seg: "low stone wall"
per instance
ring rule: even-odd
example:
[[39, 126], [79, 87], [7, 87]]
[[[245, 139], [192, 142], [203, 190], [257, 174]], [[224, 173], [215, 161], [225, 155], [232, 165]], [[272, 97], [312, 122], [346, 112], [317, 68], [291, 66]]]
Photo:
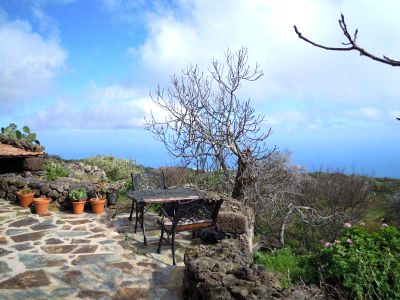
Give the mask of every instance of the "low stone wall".
[[[49, 207], [50, 210], [60, 210], [71, 209], [72, 205], [68, 197], [69, 191], [75, 188], [83, 187], [86, 191], [89, 199], [95, 197], [95, 193], [98, 182], [106, 177], [105, 171], [96, 166], [92, 166], [81, 163], [63, 163], [63, 167], [69, 172], [69, 177], [61, 177], [54, 181], [48, 181], [45, 176], [45, 171], [27, 171], [15, 173], [0, 174], [0, 198], [13, 202], [17, 200], [16, 191], [20, 190], [25, 187], [29, 187], [35, 191], [35, 197], [41, 196], [51, 198], [52, 200]], [[107, 190], [118, 190], [123, 186], [123, 181], [108, 185]], [[36, 161], [30, 162], [34, 165]]]
[[199, 244], [190, 246], [186, 249], [184, 261], [185, 265], [183, 284], [183, 295], [184, 299], [200, 300], [203, 299], [266, 299], [284, 298], [281, 287], [277, 278], [273, 273], [267, 272], [263, 266], [254, 264], [250, 256], [242, 250], [239, 240], [227, 239], [219, 242], [213, 245], [205, 245]]
[[237, 239], [242, 250], [250, 254], [253, 250], [254, 227], [255, 219], [254, 212], [252, 208], [228, 196], [212, 192], [205, 192], [208, 198], [213, 199], [222, 199], [223, 203], [219, 212], [217, 222], [217, 231], [225, 234], [231, 238]]
[[55, 181], [50, 182], [40, 177], [29, 172], [17, 175], [18, 174], [8, 174], [0, 175], [0, 198], [10, 201], [18, 201], [16, 194], [17, 191], [27, 186], [28, 186], [35, 191], [35, 197], [44, 196], [52, 199], [50, 205], [50, 209], [57, 210], [69, 209], [72, 205], [68, 199], [68, 194], [71, 189], [79, 187], [84, 187], [88, 194], [88, 197], [95, 197], [96, 184], [91, 182], [83, 182], [77, 179], [71, 178], [60, 178]]

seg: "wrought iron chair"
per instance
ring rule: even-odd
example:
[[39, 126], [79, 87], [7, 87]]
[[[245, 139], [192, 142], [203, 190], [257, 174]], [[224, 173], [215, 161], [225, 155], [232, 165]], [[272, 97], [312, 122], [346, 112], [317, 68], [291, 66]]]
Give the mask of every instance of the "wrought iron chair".
[[[173, 257], [173, 265], [176, 265], [175, 258], [175, 234], [182, 231], [190, 231], [194, 232], [196, 230], [215, 227], [216, 222], [221, 205], [223, 200], [219, 200], [195, 199], [197, 200], [176, 201], [178, 202], [164, 203], [161, 209], [162, 217], [160, 224], [161, 226], [161, 234], [157, 250], [157, 254], [161, 252], [161, 244], [163, 239], [170, 243]], [[167, 233], [167, 238], [164, 238], [164, 233]], [[171, 236], [171, 242], [169, 241]]]
[[[133, 191], [143, 190], [160, 189], [166, 189], [164, 172], [161, 169], [156, 171], [149, 171], [138, 174], [131, 173], [132, 183], [132, 187]], [[133, 199], [132, 204], [129, 220], [132, 220], [132, 216], [134, 208], [136, 207], [135, 212], [136, 210], [135, 227], [135, 233], [137, 232], [137, 228], [138, 220], [141, 224], [141, 228], [143, 229], [143, 225], [144, 219], [143, 221], [144, 208], [140, 207], [144, 203], [140, 203]]]

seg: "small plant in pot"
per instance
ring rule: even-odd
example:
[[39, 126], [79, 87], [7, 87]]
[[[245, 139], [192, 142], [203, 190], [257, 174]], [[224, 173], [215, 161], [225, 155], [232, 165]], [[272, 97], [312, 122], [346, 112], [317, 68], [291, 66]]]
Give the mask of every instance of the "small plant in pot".
[[73, 209], [73, 213], [76, 214], [82, 214], [84, 210], [84, 206], [86, 202], [87, 196], [87, 194], [84, 188], [80, 187], [82, 188], [77, 188], [70, 191], [69, 193], [69, 197], [72, 202]]
[[23, 189], [17, 192], [16, 193], [18, 197], [20, 205], [20, 206], [24, 207], [28, 207], [33, 201], [35, 193], [35, 191], [27, 187], [24, 187]]
[[96, 192], [96, 198], [92, 198], [91, 197], [90, 202], [92, 206], [92, 212], [96, 214], [102, 214], [104, 211], [104, 209], [106, 201], [106, 194], [107, 190], [108, 182], [104, 180], [103, 180], [98, 183], [98, 184]]

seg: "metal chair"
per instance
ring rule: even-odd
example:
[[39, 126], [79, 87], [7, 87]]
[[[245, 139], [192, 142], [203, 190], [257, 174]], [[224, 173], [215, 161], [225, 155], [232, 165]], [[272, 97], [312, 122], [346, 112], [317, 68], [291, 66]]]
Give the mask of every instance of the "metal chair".
[[[163, 239], [170, 243], [173, 257], [173, 265], [176, 265], [175, 258], [175, 234], [184, 231], [190, 231], [194, 232], [196, 230], [215, 227], [218, 214], [220, 208], [223, 200], [217, 200], [198, 199], [194, 200], [189, 200], [166, 203], [161, 207], [162, 218], [160, 223], [161, 227], [161, 234], [157, 250], [157, 254], [161, 252], [161, 244]], [[164, 238], [164, 233], [167, 233], [167, 238]], [[171, 236], [171, 242], [169, 241]]]
[[[131, 173], [132, 183], [132, 190], [135, 191], [141, 190], [162, 189], [166, 189], [164, 172], [161, 170], [156, 170], [152, 171], [149, 171], [137, 174]], [[143, 229], [143, 222], [144, 207], [138, 207], [145, 204], [139, 203], [133, 198], [129, 220], [132, 220], [132, 216], [134, 208], [136, 207], [135, 212], [136, 210], [135, 227], [135, 234], [137, 231], [137, 226], [138, 220], [141, 224], [141, 228]]]

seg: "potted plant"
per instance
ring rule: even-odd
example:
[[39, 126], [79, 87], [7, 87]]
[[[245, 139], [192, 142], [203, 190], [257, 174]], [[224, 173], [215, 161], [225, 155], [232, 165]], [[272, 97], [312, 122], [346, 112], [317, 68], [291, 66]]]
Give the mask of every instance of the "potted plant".
[[48, 209], [51, 198], [41, 197], [37, 198], [34, 198], [33, 201], [35, 209], [35, 212], [39, 215], [45, 215], [48, 213]]
[[80, 187], [72, 190], [69, 192], [69, 197], [72, 202], [73, 209], [73, 213], [76, 214], [82, 214], [84, 210], [84, 206], [86, 202], [87, 196], [87, 194], [84, 188]]
[[98, 184], [96, 192], [95, 191], [96, 198], [92, 198], [91, 197], [90, 202], [92, 206], [92, 212], [96, 214], [101, 214], [104, 212], [104, 208], [106, 200], [107, 185], [108, 185], [107, 181], [103, 180], [98, 183]]
[[17, 192], [16, 193], [18, 197], [20, 205], [23, 207], [28, 207], [33, 201], [35, 193], [35, 191], [27, 187], [24, 187], [23, 189]]

